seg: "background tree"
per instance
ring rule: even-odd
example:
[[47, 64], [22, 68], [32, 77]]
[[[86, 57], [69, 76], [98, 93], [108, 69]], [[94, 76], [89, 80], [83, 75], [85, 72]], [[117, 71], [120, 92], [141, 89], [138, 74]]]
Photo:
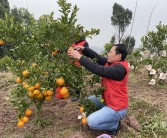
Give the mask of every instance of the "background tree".
[[157, 71], [159, 70], [164, 73], [166, 73], [167, 71], [167, 54], [167, 42], [166, 44], [167, 36], [167, 25], [165, 25], [160, 23], [156, 26], [157, 30], [155, 31], [149, 31], [147, 35], [142, 37], [141, 42], [142, 40], [142, 50], [147, 50], [151, 53], [150, 57], [147, 58], [146, 61], [144, 61], [147, 65], [151, 64], [153, 69], [157, 70]]
[[115, 44], [116, 42], [116, 40], [115, 35], [113, 35], [110, 41], [111, 44]]
[[130, 9], [125, 9], [121, 6], [123, 5], [120, 5], [116, 3], [115, 3], [113, 7], [113, 16], [111, 18], [111, 24], [117, 28], [118, 30], [118, 42], [120, 43], [125, 32], [127, 27], [128, 27], [131, 22], [132, 18], [132, 11], [128, 10]]
[[9, 13], [10, 9], [9, 5], [8, 0], [1, 0], [0, 3], [0, 18], [4, 18], [4, 16], [6, 12]]
[[103, 54], [106, 55], [107, 55], [107, 54], [110, 50], [112, 46], [112, 44], [110, 43], [106, 43], [104, 46], [104, 50]]
[[[127, 46], [128, 46], [128, 53], [131, 54], [135, 45], [135, 39], [132, 35], [132, 37], [128, 36], [127, 37], [122, 39], [122, 43]], [[129, 43], [129, 47], [128, 45]]]
[[19, 8], [19, 9], [15, 7], [16, 8], [11, 9], [11, 14], [14, 18], [15, 23], [16, 21], [22, 23], [27, 24], [25, 25], [29, 24], [29, 23], [31, 20], [31, 18], [34, 18], [32, 14], [30, 14], [28, 10], [24, 8]]
[[141, 40], [143, 45], [143, 49], [146, 50], [146, 49], [150, 51], [150, 52], [155, 54], [155, 53], [159, 55], [160, 53], [160, 51], [165, 50], [167, 49], [167, 46], [165, 42], [166, 42], [167, 38], [167, 25], [162, 25], [164, 24], [158, 23], [160, 24], [156, 26], [157, 30], [158, 31], [152, 31], [148, 32], [148, 35], [147, 36], [143, 36]]

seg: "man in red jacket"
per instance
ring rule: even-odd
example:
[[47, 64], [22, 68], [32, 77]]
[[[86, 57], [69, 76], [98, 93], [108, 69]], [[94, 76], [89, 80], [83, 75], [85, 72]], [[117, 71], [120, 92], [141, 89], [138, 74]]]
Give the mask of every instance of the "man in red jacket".
[[[105, 89], [102, 95], [105, 103], [101, 103], [99, 98], [95, 96], [91, 96], [87, 98], [91, 100], [94, 103], [101, 109], [89, 115], [87, 119], [88, 124], [90, 128], [97, 130], [106, 130], [112, 132], [116, 132], [118, 129], [120, 124], [120, 120], [126, 115], [128, 107], [128, 87], [127, 89], [128, 74], [129, 70], [127, 61], [125, 59], [128, 53], [127, 51], [127, 47], [125, 45], [121, 44], [114, 44], [107, 56], [107, 58], [99, 55], [94, 51], [88, 48], [80, 47], [80, 46], [75, 48], [78, 50], [68, 50], [67, 54], [72, 57], [79, 60], [80, 64], [93, 73], [102, 77], [102, 84], [105, 88]], [[83, 52], [85, 56], [81, 55], [78, 51], [82, 51]], [[94, 59], [95, 57], [97, 62], [93, 61], [88, 58]]]

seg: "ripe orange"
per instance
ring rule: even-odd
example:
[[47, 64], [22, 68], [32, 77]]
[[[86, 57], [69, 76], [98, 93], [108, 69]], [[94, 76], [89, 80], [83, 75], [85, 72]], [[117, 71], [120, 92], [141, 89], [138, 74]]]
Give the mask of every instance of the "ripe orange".
[[37, 65], [36, 63], [33, 63], [32, 66], [33, 67], [35, 68]]
[[30, 109], [26, 109], [25, 114], [27, 116], [31, 116], [32, 114], [32, 110]]
[[40, 94], [36, 95], [37, 100], [38, 99], [42, 99], [43, 96], [42, 93], [38, 93]]
[[47, 96], [47, 91], [44, 91], [43, 94], [45, 96]]
[[56, 80], [56, 84], [59, 86], [63, 86], [65, 82], [64, 78], [62, 77], [60, 77], [60, 78]]
[[23, 116], [22, 119], [22, 121], [25, 123], [29, 121], [27, 120], [29, 120], [27, 116]]
[[63, 95], [63, 96], [68, 94], [68, 90], [67, 87], [63, 87], [60, 91], [60, 94]]
[[80, 112], [83, 113], [84, 111], [84, 107], [81, 106], [80, 108]]
[[29, 71], [28, 70], [24, 70], [22, 73], [22, 74], [24, 77], [28, 77], [29, 73]]
[[40, 83], [36, 83], [34, 87], [37, 89], [41, 88], [40, 87]]
[[19, 76], [16, 80], [17, 83], [21, 83], [22, 81], [22, 80]]
[[57, 53], [57, 51], [53, 51], [52, 54], [52, 55], [56, 55]]
[[87, 124], [87, 119], [88, 118], [84, 117], [82, 119], [82, 124], [85, 125]]
[[22, 84], [25, 88], [25, 85], [27, 85], [26, 81], [25, 83], [24, 81]]
[[29, 90], [28, 95], [30, 98], [34, 97], [33, 92], [30, 92]]
[[49, 90], [45, 93], [49, 96], [52, 96], [53, 95], [53, 91], [51, 90]]
[[34, 90], [33, 93], [33, 95], [39, 95], [40, 93], [40, 91], [38, 90]]
[[28, 89], [28, 91], [32, 91], [30, 92], [34, 91], [35, 87], [34, 89], [34, 86], [30, 86]]
[[49, 101], [53, 98], [50, 96], [46, 96], [45, 99], [47, 101]]
[[23, 127], [24, 126], [24, 122], [23, 121], [19, 121], [17, 125], [19, 127]]
[[6, 43], [2, 40], [0, 40], [0, 45], [4, 45]]
[[68, 94], [63, 96], [63, 98], [67, 99], [68, 97], [69, 99], [70, 94], [69, 96], [69, 92]]

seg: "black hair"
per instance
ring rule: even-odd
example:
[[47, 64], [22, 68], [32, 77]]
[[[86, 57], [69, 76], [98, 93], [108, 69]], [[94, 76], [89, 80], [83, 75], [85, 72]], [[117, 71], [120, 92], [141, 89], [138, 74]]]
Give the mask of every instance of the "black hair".
[[116, 54], [121, 54], [122, 55], [121, 60], [122, 61], [124, 61], [127, 55], [128, 55], [127, 46], [126, 46], [123, 44], [115, 44], [112, 46], [116, 46], [116, 50], [115, 48], [116, 52]]

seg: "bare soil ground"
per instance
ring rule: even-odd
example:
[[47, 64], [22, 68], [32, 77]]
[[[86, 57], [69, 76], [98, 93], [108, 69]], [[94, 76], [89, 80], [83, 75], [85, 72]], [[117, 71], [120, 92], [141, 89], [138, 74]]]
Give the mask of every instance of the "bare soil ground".
[[[12, 89], [14, 89], [16, 85], [14, 82], [13, 74], [9, 73], [0, 73], [0, 137], [3, 138], [95, 138], [105, 132], [91, 130], [86, 126], [81, 125], [80, 121], [77, 120], [77, 116], [79, 115], [79, 102], [71, 102], [70, 99], [66, 100], [54, 99], [50, 102], [47, 102], [42, 111], [43, 127], [39, 128], [35, 126], [33, 121], [34, 115], [31, 117], [29, 122], [21, 129], [17, 127], [17, 120], [16, 111], [10, 102], [11, 97], [10, 93]], [[143, 109], [134, 109], [134, 106], [131, 105], [134, 101], [138, 101], [147, 103], [151, 108], [154, 107], [163, 114], [167, 114], [167, 87], [159, 89], [156, 87], [147, 86], [149, 81], [144, 73], [142, 71], [135, 74], [134, 73], [130, 74], [129, 84], [129, 89], [130, 101], [130, 107], [128, 116], [134, 116], [133, 112], [137, 112], [143, 115]], [[123, 127], [117, 136], [112, 136], [115, 138], [140, 137], [145, 137], [138, 131], [128, 126], [124, 123]], [[134, 123], [139, 123], [141, 119], [137, 115], [135, 119], [140, 120]], [[126, 123], [126, 118], [125, 121]], [[164, 134], [162, 137], [163, 138]], [[148, 137], [150, 136], [145, 136]]]

